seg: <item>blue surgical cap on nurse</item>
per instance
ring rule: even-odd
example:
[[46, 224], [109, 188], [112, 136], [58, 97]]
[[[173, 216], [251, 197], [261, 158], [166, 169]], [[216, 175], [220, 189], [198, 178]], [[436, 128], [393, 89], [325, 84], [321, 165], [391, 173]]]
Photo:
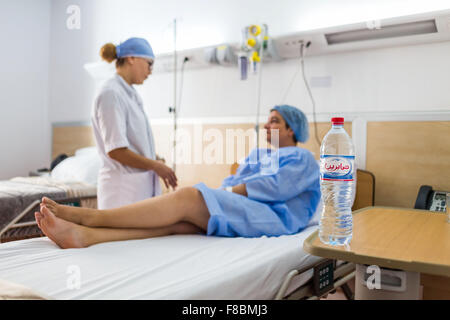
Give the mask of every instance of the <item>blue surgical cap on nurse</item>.
[[155, 57], [152, 48], [148, 42], [148, 41], [142, 38], [129, 38], [129, 39], [117, 46], [116, 45], [116, 50], [117, 58], [131, 57], [139, 57], [144, 58], [148, 60], [153, 60]]
[[309, 127], [307, 119], [304, 113], [299, 109], [292, 106], [286, 105], [282, 105], [280, 106], [275, 106], [271, 111], [275, 110], [280, 113], [283, 118], [294, 132], [297, 141], [304, 143], [308, 140], [309, 136]]

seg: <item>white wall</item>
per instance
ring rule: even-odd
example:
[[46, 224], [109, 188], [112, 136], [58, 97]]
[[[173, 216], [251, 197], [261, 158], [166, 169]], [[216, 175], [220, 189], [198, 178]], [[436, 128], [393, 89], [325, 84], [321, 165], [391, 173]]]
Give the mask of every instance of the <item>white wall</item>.
[[66, 21], [72, 15], [67, 13], [67, 8], [73, 4], [79, 4], [79, 1], [70, 1], [52, 0], [51, 5], [50, 61], [49, 72], [49, 118], [51, 122], [70, 122], [85, 121], [89, 120], [90, 109], [95, 87], [95, 83], [83, 68], [85, 62], [98, 58], [95, 54], [100, 49], [95, 47], [92, 41], [97, 25], [97, 16], [99, 13], [94, 10], [95, 1], [84, 1], [86, 5], [80, 5], [81, 9], [81, 20], [80, 29], [68, 29]]
[[[450, 42], [368, 51], [344, 53], [332, 55], [305, 57], [305, 68], [308, 80], [312, 77], [331, 77], [331, 87], [313, 87], [312, 91], [315, 98], [318, 113], [412, 112], [450, 110], [450, 94], [448, 78], [450, 70]], [[255, 114], [257, 99], [257, 77], [240, 82], [237, 68], [216, 67], [208, 70], [193, 70], [185, 73], [181, 109], [181, 116], [191, 117], [248, 116]], [[262, 114], [274, 105], [285, 102], [300, 107], [309, 114], [313, 111], [301, 74], [297, 75], [296, 79], [284, 102], [283, 98], [293, 76], [300, 65], [299, 60], [288, 60], [281, 63], [266, 64], [263, 71], [261, 108]], [[140, 90], [150, 106], [150, 110], [154, 117], [164, 117], [167, 113], [163, 106], [172, 105], [172, 74], [155, 74]]]
[[[267, 22], [271, 36], [276, 36], [311, 29], [374, 19], [450, 8], [450, 3], [438, 0], [427, 2], [427, 8], [421, 1], [391, 0], [368, 1], [354, 0], [337, 1], [289, 0], [265, 2], [253, 0], [243, 2], [237, 0], [217, 2], [202, 0], [183, 1], [175, 0], [164, 1], [82, 0], [77, 1], [53, 0], [52, 5], [51, 87], [50, 114], [51, 121], [88, 121], [93, 98], [95, 94], [95, 83], [81, 66], [85, 63], [99, 61], [98, 50], [105, 43], [111, 41], [117, 44], [131, 36], [146, 37], [152, 44], [156, 54], [171, 51], [173, 43], [172, 21], [176, 17], [178, 22], [178, 49], [210, 45], [217, 43], [240, 41], [242, 27], [251, 23]], [[358, 112], [374, 112], [441, 111], [450, 109], [450, 91], [446, 89], [450, 61], [447, 57], [450, 49], [450, 42], [443, 43], [307, 57], [305, 64], [308, 77], [331, 77], [331, 87], [313, 88], [318, 114]], [[253, 116], [256, 110], [257, 96], [257, 78], [252, 78], [247, 81], [240, 81], [237, 68], [213, 67], [205, 70], [185, 70], [180, 117], [237, 117]], [[264, 68], [261, 107], [262, 115], [274, 104], [284, 102], [302, 107], [309, 115], [313, 109], [299, 73], [285, 102], [281, 100], [299, 64], [297, 60], [289, 60], [279, 63], [267, 64]], [[169, 118], [168, 108], [173, 102], [173, 74], [153, 74], [143, 86], [138, 87], [151, 119]], [[71, 4], [77, 4], [81, 10], [81, 30], [70, 31], [65, 28], [66, 8]]]
[[50, 5], [50, 0], [2, 0], [0, 4], [0, 37], [1, 41], [0, 58], [1, 63], [0, 86], [0, 179], [8, 178], [21, 175], [27, 175], [29, 171], [42, 167], [48, 167], [50, 163], [50, 142], [48, 112], [48, 79], [49, 57]]
[[[450, 8], [450, 2], [443, 0], [422, 1], [416, 0], [310, 0], [248, 1], [169, 0], [163, 1], [133, 0], [3, 0], [0, 12], [2, 48], [0, 55], [3, 64], [1, 74], [0, 145], [2, 152], [0, 163], [0, 179], [25, 174], [30, 170], [50, 165], [50, 123], [89, 121], [96, 83], [83, 68], [83, 64], [100, 60], [98, 53], [102, 44], [111, 41], [117, 43], [131, 36], [145, 37], [152, 43], [156, 54], [170, 51], [172, 47], [172, 20], [178, 18], [178, 49], [184, 49], [240, 40], [242, 27], [251, 23], [268, 23], [271, 36], [278, 36], [295, 32], [388, 17]], [[447, 88], [450, 67], [449, 42], [417, 46], [309, 57], [305, 60], [308, 77], [331, 77], [331, 87], [313, 89], [319, 115], [334, 112], [372, 113], [377, 112], [421, 112], [450, 110], [450, 92]], [[197, 117], [253, 117], [256, 107], [257, 82], [255, 78], [242, 82], [238, 80], [238, 71], [232, 68], [212, 67], [204, 70], [187, 70], [184, 77], [184, 88], [180, 116], [188, 118]], [[279, 103], [298, 65], [298, 61], [290, 60], [264, 66], [261, 108], [262, 114], [275, 104]], [[139, 89], [151, 119], [169, 118], [168, 107], [173, 103], [172, 74], [155, 74]], [[311, 104], [299, 74], [285, 102], [301, 107], [310, 115]], [[68, 5], [79, 5], [81, 12], [81, 30], [69, 30], [66, 25]]]

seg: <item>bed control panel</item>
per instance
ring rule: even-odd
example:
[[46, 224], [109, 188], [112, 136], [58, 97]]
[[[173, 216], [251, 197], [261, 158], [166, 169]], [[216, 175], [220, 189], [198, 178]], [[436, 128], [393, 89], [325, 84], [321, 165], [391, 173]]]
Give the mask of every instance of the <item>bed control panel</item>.
[[320, 296], [330, 290], [334, 287], [334, 276], [335, 260], [327, 260], [319, 264], [314, 267], [314, 290], [316, 296]]

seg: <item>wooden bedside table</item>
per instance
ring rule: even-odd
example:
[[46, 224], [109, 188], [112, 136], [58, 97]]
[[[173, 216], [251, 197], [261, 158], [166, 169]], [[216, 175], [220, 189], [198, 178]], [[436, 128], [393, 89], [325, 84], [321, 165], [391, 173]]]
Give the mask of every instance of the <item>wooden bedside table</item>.
[[[422, 279], [433, 283], [433, 287], [443, 292], [439, 293], [450, 300], [450, 223], [446, 222], [447, 215], [423, 210], [383, 207], [369, 207], [353, 212], [353, 236], [349, 246], [333, 246], [322, 243], [318, 236], [318, 231], [314, 232], [311, 236], [306, 239], [303, 245], [304, 250], [313, 255], [352, 262], [363, 265], [374, 265], [383, 268], [399, 269], [411, 272], [422, 273]], [[426, 299], [429, 289], [423, 280], [424, 290], [423, 294]], [[442, 284], [442, 288], [436, 288], [437, 284]]]

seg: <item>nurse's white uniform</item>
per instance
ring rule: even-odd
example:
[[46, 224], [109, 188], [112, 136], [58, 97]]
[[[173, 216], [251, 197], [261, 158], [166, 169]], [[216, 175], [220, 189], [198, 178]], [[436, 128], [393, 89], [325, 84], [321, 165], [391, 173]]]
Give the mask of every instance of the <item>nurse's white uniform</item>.
[[125, 147], [147, 158], [156, 160], [153, 135], [146, 115], [143, 108], [142, 100], [136, 90], [119, 75], [117, 74], [103, 85], [95, 101], [92, 116], [93, 129], [99, 153], [102, 160], [102, 166], [99, 172], [97, 197], [99, 209], [116, 208], [162, 194], [158, 175], [153, 171], [148, 171], [126, 166], [108, 156], [109, 152], [115, 149]]

